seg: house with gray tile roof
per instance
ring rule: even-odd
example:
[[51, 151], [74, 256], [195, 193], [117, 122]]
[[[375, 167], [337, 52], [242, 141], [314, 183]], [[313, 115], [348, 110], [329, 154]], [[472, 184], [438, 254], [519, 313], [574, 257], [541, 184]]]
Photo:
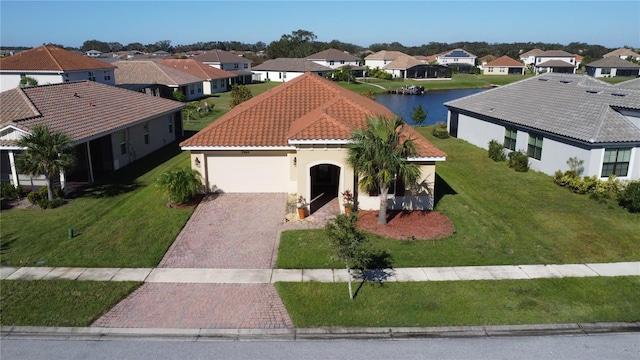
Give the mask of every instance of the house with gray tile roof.
[[313, 73], [325, 78], [333, 71], [333, 69], [310, 60], [302, 58], [278, 58], [265, 61], [261, 64], [253, 67], [254, 81], [269, 81], [286, 82], [294, 79], [308, 72]]
[[586, 71], [587, 74], [594, 77], [637, 77], [640, 73], [640, 65], [631, 62], [618, 57], [606, 57], [604, 58], [585, 65]]
[[562, 50], [549, 50], [538, 54], [535, 57], [534, 70], [538, 73], [548, 72], [561, 73], [568, 73], [573, 74], [578, 66], [575, 55]]
[[185, 96], [185, 100], [190, 101], [204, 97], [204, 79], [195, 75], [185, 72], [169, 66], [163, 65], [155, 61], [126, 60], [111, 63], [116, 66], [116, 86], [124, 88], [144, 92], [156, 96], [172, 99], [174, 91], [181, 91]]
[[348, 65], [352, 67], [359, 67], [359, 58], [346, 52], [342, 51], [332, 48], [330, 48], [311, 55], [305, 57], [306, 60], [310, 60], [318, 64], [334, 69], [342, 67]]
[[638, 61], [640, 61], [640, 54], [630, 49], [624, 48], [620, 48], [615, 50], [604, 55], [603, 54], [603, 58], [613, 57], [617, 57], [621, 59], [626, 60], [630, 57]]
[[451, 135], [486, 149], [491, 139], [503, 143], [506, 151], [522, 150], [528, 154], [531, 168], [552, 176], [557, 170], [568, 171], [567, 159], [574, 157], [584, 161], [584, 175], [605, 178], [612, 173], [622, 179], [640, 179], [640, 88], [613, 86], [586, 75], [548, 73], [444, 103], [448, 110], [448, 128]]
[[[223, 50], [215, 49], [205, 51], [193, 57], [193, 59], [197, 60], [207, 65], [234, 73], [237, 77], [237, 83], [242, 84], [252, 84], [252, 69], [251, 67], [252, 61], [241, 56]], [[236, 83], [235, 78], [232, 85]]]
[[93, 182], [96, 178], [136, 161], [142, 161], [145, 156], [183, 137], [181, 111], [184, 106], [181, 102], [151, 96], [92, 81], [81, 81], [12, 89], [0, 93], [0, 181], [28, 187], [45, 186], [44, 178], [21, 174], [17, 171], [15, 160], [22, 149], [17, 146], [17, 140], [31, 132], [36, 125], [48, 125], [53, 132], [63, 132], [71, 138], [75, 147], [76, 165], [73, 170], [60, 176], [60, 184], [63, 189], [67, 181], [84, 183]]

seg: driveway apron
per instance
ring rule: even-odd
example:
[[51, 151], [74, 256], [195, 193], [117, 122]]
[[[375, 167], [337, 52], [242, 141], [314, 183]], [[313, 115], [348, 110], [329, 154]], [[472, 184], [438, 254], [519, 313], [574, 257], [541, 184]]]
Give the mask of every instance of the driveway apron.
[[[273, 284], [213, 284], [191, 283], [145, 283], [95, 322], [93, 326], [103, 327], [140, 328], [196, 328], [227, 329], [292, 328], [293, 324]], [[203, 199], [159, 265], [163, 268], [209, 268], [246, 269], [271, 268], [275, 266], [281, 226], [284, 217], [287, 194], [221, 194]]]

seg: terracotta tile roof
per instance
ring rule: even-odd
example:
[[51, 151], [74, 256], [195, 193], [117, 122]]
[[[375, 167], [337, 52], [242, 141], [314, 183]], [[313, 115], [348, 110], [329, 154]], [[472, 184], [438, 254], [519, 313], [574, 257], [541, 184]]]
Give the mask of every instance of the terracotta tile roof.
[[151, 84], [155, 83], [170, 86], [177, 86], [201, 82], [203, 78], [176, 69], [172, 67], [165, 66], [153, 61], [138, 61], [130, 60], [128, 61], [119, 61], [112, 63], [118, 67], [115, 71], [115, 79], [117, 85], [132, 84]]
[[[0, 93], [0, 101], [3, 105], [0, 109], [0, 122], [5, 126], [9, 124], [29, 132], [37, 124], [48, 124], [55, 132], [63, 132], [67, 134], [75, 141], [81, 141], [95, 136], [99, 136], [136, 123], [177, 111], [184, 107], [183, 103], [152, 96], [90, 81], [81, 81], [23, 88], [17, 88]], [[17, 116], [16, 108], [21, 108], [22, 116]], [[30, 107], [38, 112], [26, 110]], [[9, 107], [4, 104], [14, 104]]]
[[214, 49], [216, 50], [208, 50], [203, 52], [199, 55], [194, 56], [193, 59], [200, 61], [204, 63], [252, 63], [252, 61], [242, 57], [226, 51], [222, 50]]
[[159, 64], [176, 69], [177, 70], [182, 71], [206, 80], [217, 79], [224, 79], [236, 77], [236, 74], [207, 65], [194, 59], [164, 59]]
[[506, 55], [503, 56], [492, 61], [486, 64], [486, 66], [491, 67], [525, 67], [525, 65], [517, 60], [513, 59]]
[[99, 69], [109, 69], [114, 68], [114, 66], [98, 60], [53, 46], [43, 46], [45, 45], [28, 50], [23, 51], [15, 55], [5, 58], [0, 59], [0, 70], [20, 71], [22, 70], [33, 71], [69, 71]]
[[274, 59], [268, 60], [257, 66], [253, 67], [253, 70], [260, 71], [281, 71], [304, 72], [310, 71], [311, 72], [332, 71], [333, 69], [316, 63], [310, 60], [299, 58], [278, 58]]
[[[257, 96], [237, 106], [189, 139], [179, 144], [184, 147], [291, 147], [290, 141], [350, 140], [352, 129], [366, 126], [367, 116], [378, 115], [389, 117], [395, 116], [389, 109], [371, 99], [355, 93], [312, 73], [305, 74]], [[404, 136], [414, 138], [420, 157], [443, 157], [447, 155], [434, 146], [412, 128], [406, 125]]]
[[332, 48], [307, 56], [305, 59], [312, 60], [330, 60], [337, 61], [341, 60], [352, 61], [356, 61], [360, 59], [355, 56], [345, 52]]

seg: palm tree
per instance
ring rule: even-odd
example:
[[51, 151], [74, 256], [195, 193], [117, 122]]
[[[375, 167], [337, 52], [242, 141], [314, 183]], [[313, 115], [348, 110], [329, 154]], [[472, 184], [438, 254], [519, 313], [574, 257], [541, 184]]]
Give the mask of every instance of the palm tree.
[[52, 201], [54, 197], [53, 192], [52, 180], [62, 172], [69, 170], [75, 165], [75, 158], [72, 153], [73, 151], [73, 142], [69, 136], [63, 133], [52, 133], [49, 127], [45, 125], [36, 125], [30, 134], [19, 139], [16, 145], [24, 149], [16, 161], [18, 169], [21, 173], [25, 173], [35, 176], [44, 175], [48, 193], [48, 200]]
[[378, 223], [383, 225], [387, 223], [386, 214], [388, 189], [395, 179], [399, 178], [407, 185], [415, 184], [420, 176], [421, 170], [415, 163], [410, 163], [407, 158], [416, 156], [415, 146], [412, 139], [401, 140], [401, 135], [404, 122], [396, 117], [390, 119], [379, 116], [367, 117], [368, 124], [366, 128], [354, 130], [351, 138], [352, 142], [349, 146], [347, 160], [359, 178], [359, 186], [367, 191], [378, 191], [380, 202], [380, 209], [378, 217]]
[[190, 199], [194, 197], [197, 192], [202, 191], [203, 187], [200, 173], [198, 171], [188, 168], [180, 168], [163, 172], [157, 179], [157, 186], [166, 193], [170, 202], [177, 204], [182, 204], [187, 203]]

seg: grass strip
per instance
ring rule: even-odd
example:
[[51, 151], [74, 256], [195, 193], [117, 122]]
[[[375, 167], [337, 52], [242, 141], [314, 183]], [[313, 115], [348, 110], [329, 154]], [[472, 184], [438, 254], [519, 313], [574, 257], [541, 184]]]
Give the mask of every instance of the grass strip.
[[610, 278], [598, 277], [594, 278], [576, 278], [521, 280], [436, 282], [365, 284], [358, 290], [355, 300], [350, 300], [346, 283], [277, 283], [276, 287], [295, 326], [303, 328], [312, 327], [407, 327], [541, 324], [550, 323], [623, 322], [640, 321], [640, 277], [620, 277]]
[[59, 280], [35, 281], [5, 280], [0, 282], [1, 291], [0, 298], [1, 326], [38, 326], [83, 327], [89, 326], [112, 307], [142, 284], [141, 282], [106, 282]]

